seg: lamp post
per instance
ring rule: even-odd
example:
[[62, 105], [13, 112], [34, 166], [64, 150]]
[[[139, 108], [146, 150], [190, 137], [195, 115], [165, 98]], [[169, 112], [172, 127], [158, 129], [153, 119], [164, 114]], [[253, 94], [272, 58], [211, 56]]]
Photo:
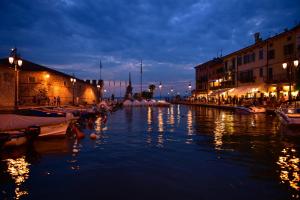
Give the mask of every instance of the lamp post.
[[292, 77], [293, 67], [297, 68], [299, 64], [299, 60], [294, 60], [293, 63], [288, 63], [286, 62], [282, 64], [283, 69], [287, 69], [288, 71], [289, 87], [288, 97], [289, 95], [289, 101], [292, 100], [291, 88], [292, 84]]
[[[192, 93], [191, 90], [192, 88], [191, 81], [188, 86], [189, 92], [190, 90], [190, 94], [192, 97]], [[191, 99], [190, 98], [190, 100], [191, 100]]]
[[97, 86], [97, 97], [99, 103], [100, 101], [100, 87], [101, 87], [98, 83]]
[[161, 81], [159, 85], [160, 95], [160, 101], [161, 99], [161, 92], [162, 86]]
[[76, 78], [70, 78], [70, 80], [72, 84], [73, 89], [73, 93], [72, 104], [75, 105], [75, 88]]
[[19, 69], [22, 65], [22, 61], [23, 62], [20, 57], [17, 53], [17, 48], [12, 49], [12, 50], [8, 59], [9, 59], [9, 63], [12, 65], [14, 65], [15, 77], [15, 94], [14, 105], [14, 109], [16, 110], [18, 109], [19, 99]]

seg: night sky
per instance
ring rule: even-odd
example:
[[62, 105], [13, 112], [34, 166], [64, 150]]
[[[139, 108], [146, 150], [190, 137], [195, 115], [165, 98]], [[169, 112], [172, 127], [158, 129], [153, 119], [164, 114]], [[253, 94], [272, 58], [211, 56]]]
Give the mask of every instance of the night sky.
[[[224, 55], [253, 43], [253, 33], [261, 32], [263, 39], [281, 32], [286, 28], [290, 28], [300, 22], [300, 0], [294, 0], [141, 0], [4, 0], [0, 0], [0, 58], [7, 57], [11, 48], [17, 46], [23, 58], [31, 61], [58, 69], [69, 74], [73, 73], [81, 79], [99, 79], [99, 63], [101, 58], [103, 66], [102, 74], [104, 80], [124, 81], [128, 79], [128, 71], [132, 73], [133, 84], [139, 84], [139, 74], [140, 60], [143, 59], [144, 67], [144, 88], [151, 83], [158, 85], [161, 80], [163, 87], [163, 94], [172, 87], [183, 94], [191, 80], [194, 84], [194, 66], [223, 53]], [[139, 87], [135, 85], [134, 90], [139, 90]]]

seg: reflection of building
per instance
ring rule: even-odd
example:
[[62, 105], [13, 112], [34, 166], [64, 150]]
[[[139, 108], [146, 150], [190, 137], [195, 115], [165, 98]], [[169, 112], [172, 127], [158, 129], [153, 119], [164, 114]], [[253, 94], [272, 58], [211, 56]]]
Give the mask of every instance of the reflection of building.
[[[245, 97], [275, 96], [279, 98], [284, 95], [288, 96], [289, 84], [288, 70], [282, 68], [282, 63], [286, 62], [291, 63], [300, 56], [300, 25], [299, 25], [290, 30], [286, 30], [279, 34], [264, 40], [261, 39], [259, 33], [255, 33], [255, 43], [249, 46], [219, 58], [215, 58], [205, 63], [199, 65], [195, 67], [196, 73], [196, 89], [195, 94], [197, 98], [209, 96], [213, 97], [219, 95]], [[293, 83], [292, 90], [292, 95], [296, 97], [297, 93]], [[295, 82], [296, 76], [292, 75], [292, 81]]]
[[[66, 74], [40, 65], [24, 60], [21, 69], [20, 73], [19, 86], [19, 94], [20, 104], [30, 105], [31, 104], [49, 104], [47, 99], [49, 96], [50, 103], [54, 103], [54, 97], [60, 97], [61, 104], [67, 104], [72, 102], [73, 94], [73, 86], [70, 80], [71, 76]], [[9, 63], [7, 58], [3, 59], [0, 59], [0, 106], [13, 106], [14, 102], [14, 72]], [[95, 81], [91, 83], [79, 79], [75, 79], [77, 80], [74, 86], [74, 94], [76, 103], [92, 103], [97, 97], [97, 89]]]

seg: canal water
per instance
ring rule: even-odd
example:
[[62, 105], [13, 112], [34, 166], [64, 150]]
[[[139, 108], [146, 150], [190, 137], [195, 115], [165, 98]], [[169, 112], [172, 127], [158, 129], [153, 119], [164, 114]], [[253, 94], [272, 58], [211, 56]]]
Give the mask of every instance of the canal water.
[[287, 131], [283, 128], [276, 116], [262, 114], [250, 115], [209, 108], [174, 105], [169, 108], [125, 108], [109, 115], [106, 126], [100, 126], [100, 120], [96, 121], [95, 130], [85, 130], [87, 135], [96, 131], [100, 136], [97, 140], [92, 140], [88, 137], [80, 141], [74, 139], [62, 138], [35, 141], [33, 146], [1, 151], [0, 172], [0, 199], [132, 199], [181, 199], [185, 200], [194, 199], [200, 200], [225, 199], [263, 199], [281, 200], [286, 199], [299, 199], [299, 164], [300, 138], [296, 129]]

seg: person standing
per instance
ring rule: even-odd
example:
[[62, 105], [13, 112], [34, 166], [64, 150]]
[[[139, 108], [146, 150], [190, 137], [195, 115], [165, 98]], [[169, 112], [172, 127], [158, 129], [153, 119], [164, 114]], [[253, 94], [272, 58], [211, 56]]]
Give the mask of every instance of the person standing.
[[60, 106], [60, 96], [58, 96], [57, 99], [57, 106]]

